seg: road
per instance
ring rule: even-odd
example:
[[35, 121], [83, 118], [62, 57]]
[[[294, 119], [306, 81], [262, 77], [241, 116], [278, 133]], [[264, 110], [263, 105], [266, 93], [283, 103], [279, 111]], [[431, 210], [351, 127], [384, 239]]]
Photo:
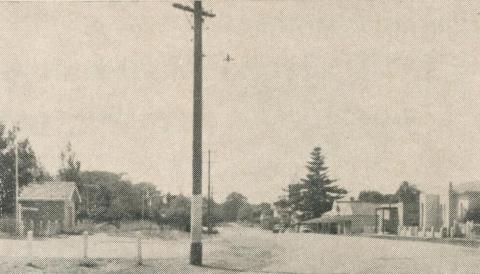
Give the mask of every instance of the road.
[[272, 256], [266, 265], [257, 270], [268, 272], [307, 273], [480, 273], [480, 252], [477, 248], [473, 248], [426, 242], [398, 241], [360, 237], [354, 237], [335, 235], [285, 233], [287, 234], [275, 234], [264, 231], [234, 227], [225, 230], [223, 234], [240, 245], [251, 245], [251, 250], [261, 250], [265, 247], [270, 251]]
[[36, 240], [34, 244], [35, 268], [25, 266], [25, 241], [0, 240], [0, 273], [10, 272], [21, 273], [32, 271], [52, 273], [217, 273], [247, 272], [252, 273], [480, 273], [480, 251], [475, 248], [423, 242], [403, 241], [317, 234], [296, 234], [292, 233], [276, 234], [266, 231], [234, 225], [222, 228], [219, 235], [204, 240], [204, 267], [193, 267], [188, 264], [189, 242], [185, 235], [175, 240], [149, 239], [144, 242], [144, 250], [145, 266], [135, 266], [135, 239], [126, 237], [113, 237], [102, 234], [92, 236], [88, 254], [98, 262], [98, 267], [92, 269], [77, 266], [81, 257], [82, 243], [81, 235], [64, 238]]

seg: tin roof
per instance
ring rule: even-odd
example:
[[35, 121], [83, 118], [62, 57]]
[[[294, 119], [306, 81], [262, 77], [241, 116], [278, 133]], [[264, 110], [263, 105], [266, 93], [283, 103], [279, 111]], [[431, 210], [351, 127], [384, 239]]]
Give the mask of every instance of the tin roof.
[[39, 184], [33, 183], [26, 186], [21, 189], [19, 197], [19, 201], [34, 200], [58, 201], [61, 200], [63, 201], [72, 199], [74, 195], [77, 196], [78, 200], [81, 201], [81, 197], [80, 196], [77, 188], [75, 182], [44, 182], [46, 183]]
[[351, 201], [342, 200], [338, 201], [334, 201], [332, 206], [332, 210], [324, 213], [323, 216], [305, 221], [301, 223], [319, 223], [339, 221], [352, 220], [354, 219], [375, 218], [375, 210], [378, 205], [372, 203], [357, 201]]

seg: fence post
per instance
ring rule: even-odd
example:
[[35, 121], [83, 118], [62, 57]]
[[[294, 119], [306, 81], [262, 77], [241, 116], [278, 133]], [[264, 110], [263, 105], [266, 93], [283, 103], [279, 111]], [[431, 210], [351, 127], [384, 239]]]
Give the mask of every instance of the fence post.
[[35, 227], [33, 219], [31, 219], [30, 222], [30, 229], [33, 233], [35, 231]]
[[33, 265], [33, 231], [31, 230], [30, 229], [27, 233], [27, 261], [28, 259], [27, 265]]
[[38, 232], [40, 236], [43, 236], [44, 235], [43, 226], [43, 220], [40, 220], [39, 223], [39, 232]]
[[51, 221], [49, 220], [47, 220], [46, 232], [46, 236], [50, 236], [51, 234]]
[[18, 223], [20, 224], [19, 231], [19, 236], [22, 237], [25, 235], [24, 232], [24, 227], [25, 229], [24, 222], [22, 220]]
[[142, 235], [140, 231], [138, 231], [136, 232], [137, 244], [137, 263], [138, 265], [142, 265], [143, 264], [142, 255]]
[[58, 220], [55, 220], [54, 225], [54, 234], [58, 234], [60, 229], [59, 230], [59, 225]]
[[83, 232], [84, 244], [83, 256], [85, 260], [86, 259], [88, 258], [88, 232], [86, 231]]

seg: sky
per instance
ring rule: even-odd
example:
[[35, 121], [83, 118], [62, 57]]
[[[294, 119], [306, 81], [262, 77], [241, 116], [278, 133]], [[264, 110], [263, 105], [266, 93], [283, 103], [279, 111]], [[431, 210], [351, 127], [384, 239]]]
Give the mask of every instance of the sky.
[[[203, 1], [204, 8], [217, 14], [216, 18], [206, 18], [204, 26], [204, 176], [207, 172], [206, 151], [212, 149], [211, 179], [215, 198], [221, 200], [232, 191], [242, 192], [251, 202], [275, 201], [287, 185], [304, 176], [310, 151], [316, 146], [321, 146], [331, 176], [354, 197], [364, 188], [393, 193], [402, 181], [408, 180], [426, 192], [437, 193], [447, 188], [449, 180], [455, 183], [480, 179], [480, 110], [478, 103], [480, 84], [480, 4], [469, 1], [312, 1]], [[133, 182], [150, 181], [158, 185], [159, 190], [187, 194], [191, 193], [193, 47], [190, 15], [173, 8], [171, 1], [153, 2], [0, 2], [0, 120], [9, 125], [19, 122], [22, 137], [29, 137], [38, 158], [54, 174], [60, 165], [59, 153], [70, 140], [84, 170], [104, 170], [127, 173]], [[228, 53], [234, 60], [230, 62], [223, 61]]]

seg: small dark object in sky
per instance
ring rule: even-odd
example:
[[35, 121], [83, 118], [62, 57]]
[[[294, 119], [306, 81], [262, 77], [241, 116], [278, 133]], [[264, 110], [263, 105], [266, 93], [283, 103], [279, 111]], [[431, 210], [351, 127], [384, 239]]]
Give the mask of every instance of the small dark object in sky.
[[229, 62], [235, 60], [232, 58], [231, 57], [228, 53], [226, 57], [224, 60], [224, 61]]

